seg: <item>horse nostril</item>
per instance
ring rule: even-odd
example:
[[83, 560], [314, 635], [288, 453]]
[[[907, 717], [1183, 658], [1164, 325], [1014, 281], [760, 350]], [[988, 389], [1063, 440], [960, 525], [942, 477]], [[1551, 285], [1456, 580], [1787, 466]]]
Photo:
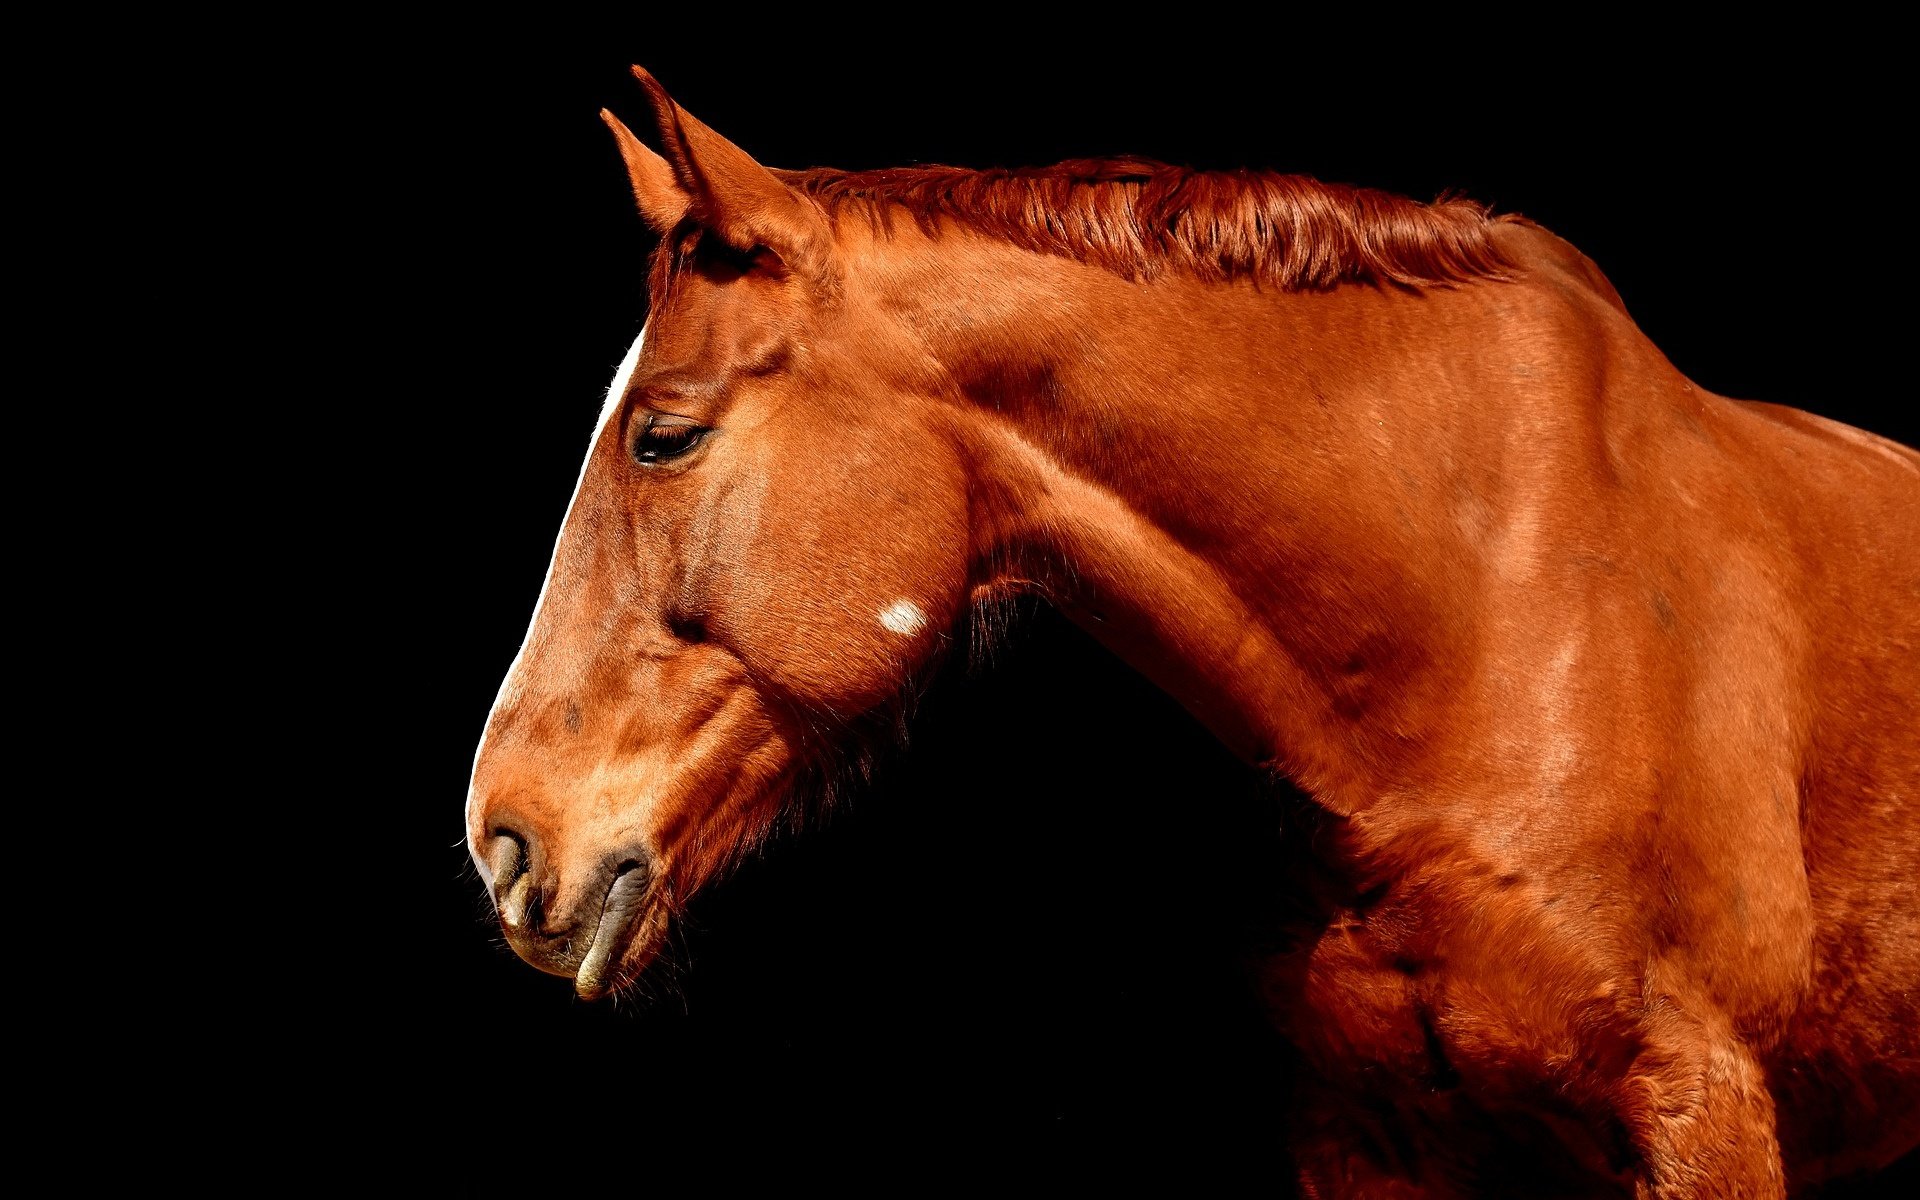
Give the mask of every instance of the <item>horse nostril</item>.
[[516, 833], [505, 830], [498, 830], [486, 855], [495, 891], [508, 887], [526, 871], [528, 866], [524, 839]]
[[529, 868], [529, 858], [524, 841], [518, 834], [502, 830], [497, 837], [487, 859], [493, 874], [493, 893], [501, 919], [509, 928], [518, 928], [524, 923], [532, 892], [532, 878]]

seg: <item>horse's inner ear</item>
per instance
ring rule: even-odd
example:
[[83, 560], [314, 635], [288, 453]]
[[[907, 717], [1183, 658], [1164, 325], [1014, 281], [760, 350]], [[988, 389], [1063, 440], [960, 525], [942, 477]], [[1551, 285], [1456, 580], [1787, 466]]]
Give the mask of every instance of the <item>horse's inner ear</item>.
[[653, 102], [667, 164], [680, 191], [690, 199], [688, 211], [704, 227], [741, 252], [752, 252], [763, 246], [774, 253], [788, 269], [819, 279], [826, 275], [830, 238], [820, 211], [745, 152], [681, 108], [649, 73], [638, 66], [631, 68]]
[[612, 131], [627, 169], [631, 186], [642, 217], [655, 232], [663, 235], [675, 228], [686, 215], [691, 205], [691, 196], [681, 188], [670, 164], [640, 141], [630, 129], [608, 110], [601, 109], [601, 118]]

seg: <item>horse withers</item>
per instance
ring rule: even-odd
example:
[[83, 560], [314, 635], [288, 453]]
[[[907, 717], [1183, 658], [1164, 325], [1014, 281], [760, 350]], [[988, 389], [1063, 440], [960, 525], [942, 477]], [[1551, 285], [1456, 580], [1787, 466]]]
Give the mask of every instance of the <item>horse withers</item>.
[[514, 950], [594, 998], [633, 982], [690, 896], [765, 836], [797, 794], [887, 728], [969, 612], [1020, 591], [1045, 596], [1185, 704], [1236, 753], [1290, 780], [1312, 800], [1311, 926], [1260, 972], [1273, 1019], [1300, 1050], [1296, 1164], [1307, 1195], [1471, 1196], [1513, 1186], [1516, 1146], [1591, 1189], [1665, 1197], [1760, 1195], [1889, 1162], [1920, 1137], [1920, 454], [1791, 408], [1729, 401], [1693, 386], [1639, 331], [1596, 266], [1541, 227], [1456, 200], [1430, 204], [1293, 177], [1100, 159], [1035, 170], [770, 171], [694, 118], [636, 69], [654, 107], [659, 153], [608, 114], [642, 217], [661, 238], [649, 273], [650, 317], [609, 390], [532, 624], [489, 718], [468, 797], [467, 834]]

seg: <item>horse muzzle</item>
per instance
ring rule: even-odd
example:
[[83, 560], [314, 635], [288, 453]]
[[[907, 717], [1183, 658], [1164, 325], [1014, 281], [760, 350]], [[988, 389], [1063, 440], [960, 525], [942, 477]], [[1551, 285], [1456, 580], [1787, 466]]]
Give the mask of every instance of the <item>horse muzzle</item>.
[[521, 958], [542, 971], [574, 979], [577, 993], [587, 999], [600, 998], [622, 982], [621, 963], [640, 942], [656, 935], [664, 919], [648, 902], [652, 883], [651, 856], [640, 850], [607, 858], [591, 878], [571, 890], [576, 900], [570, 905], [560, 904], [559, 874], [541, 853], [537, 841], [505, 829], [497, 831], [483, 850], [496, 911], [509, 944]]

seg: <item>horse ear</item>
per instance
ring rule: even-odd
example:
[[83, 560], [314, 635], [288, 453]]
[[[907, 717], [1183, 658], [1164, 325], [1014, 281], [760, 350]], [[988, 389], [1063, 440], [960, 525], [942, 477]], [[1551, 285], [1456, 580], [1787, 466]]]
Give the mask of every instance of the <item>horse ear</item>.
[[665, 235], [678, 225], [690, 208], [691, 198], [679, 185], [674, 172], [666, 160], [643, 144], [628, 127], [604, 107], [599, 115], [612, 131], [626, 165], [632, 190], [642, 217], [657, 234]]
[[824, 272], [830, 237], [820, 210], [745, 152], [681, 108], [651, 74], [636, 65], [631, 69], [653, 102], [667, 163], [680, 190], [690, 198], [690, 211], [696, 220], [738, 250], [750, 252], [765, 246], [790, 269], [817, 276]]

